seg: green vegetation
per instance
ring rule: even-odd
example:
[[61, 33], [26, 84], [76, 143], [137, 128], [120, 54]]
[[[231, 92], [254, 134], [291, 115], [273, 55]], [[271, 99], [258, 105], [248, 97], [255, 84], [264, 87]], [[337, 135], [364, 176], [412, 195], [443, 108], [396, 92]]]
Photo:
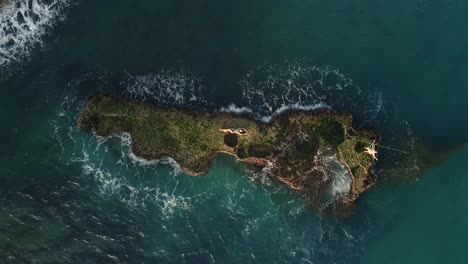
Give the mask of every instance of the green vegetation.
[[341, 145], [344, 141], [345, 133], [343, 124], [339, 122], [339, 121], [335, 119], [330, 117], [327, 117], [322, 119], [317, 128], [317, 135], [329, 144], [333, 146], [337, 146]]
[[[132, 151], [138, 156], [148, 159], [159, 159], [170, 156], [177, 161], [186, 172], [192, 175], [202, 174], [208, 170], [212, 159], [221, 151], [235, 156], [255, 169], [262, 169], [268, 164], [275, 164], [270, 170], [271, 175], [292, 188], [302, 192], [311, 200], [316, 201], [330, 183], [329, 177], [313, 169], [317, 164], [315, 157], [321, 150], [332, 151], [338, 155], [340, 161], [349, 170], [353, 182], [352, 191], [344, 201], [353, 201], [360, 192], [368, 188], [372, 182], [368, 175], [368, 171], [373, 161], [369, 155], [362, 152], [362, 141], [370, 142], [377, 137], [372, 131], [357, 131], [352, 128], [352, 116], [330, 112], [289, 112], [276, 117], [268, 124], [261, 123], [248, 116], [242, 116], [230, 113], [210, 113], [190, 112], [173, 109], [161, 109], [144, 103], [98, 94], [87, 101], [78, 119], [78, 127], [87, 130], [94, 130], [98, 135], [107, 136], [127, 132], [131, 134], [133, 142]], [[220, 132], [221, 128], [245, 128], [248, 134], [240, 136], [235, 134]]]

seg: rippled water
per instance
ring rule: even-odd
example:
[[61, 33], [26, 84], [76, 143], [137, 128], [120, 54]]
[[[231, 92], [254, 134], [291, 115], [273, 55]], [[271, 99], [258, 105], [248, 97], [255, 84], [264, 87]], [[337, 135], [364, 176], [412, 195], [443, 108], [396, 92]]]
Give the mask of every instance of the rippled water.
[[[0, 13], [0, 117], [3, 127], [0, 131], [0, 263], [388, 263], [442, 263], [465, 263], [467, 257], [463, 247], [467, 236], [464, 196], [468, 188], [466, 181], [466, 147], [449, 160], [411, 183], [398, 184], [382, 181], [358, 200], [355, 213], [347, 218], [325, 216], [310, 208], [299, 195], [261, 174], [251, 175], [233, 158], [222, 155], [215, 159], [209, 174], [192, 178], [182, 173], [173, 160], [144, 161], [132, 154], [129, 147], [131, 139], [127, 134], [105, 139], [82, 132], [75, 128], [76, 116], [88, 96], [101, 92], [125, 96], [155, 104], [197, 110], [251, 112], [260, 120], [267, 121], [274, 115], [292, 109], [313, 109], [324, 108], [353, 113], [356, 127], [379, 129], [385, 144], [410, 150], [413, 137], [423, 138], [428, 145], [442, 149], [468, 140], [468, 126], [462, 121], [468, 109], [463, 99], [466, 95], [465, 54], [466, 4], [461, 2], [437, 3], [430, 1], [365, 1], [360, 3], [313, 1], [137, 1], [104, 1], [13, 0]], [[385, 163], [392, 162], [402, 154], [382, 150], [379, 157]], [[337, 194], [346, 190], [347, 177], [338, 177], [333, 187]], [[329, 166], [340, 176], [340, 167], [329, 157]], [[385, 166], [378, 166], [374, 173], [378, 178]]]

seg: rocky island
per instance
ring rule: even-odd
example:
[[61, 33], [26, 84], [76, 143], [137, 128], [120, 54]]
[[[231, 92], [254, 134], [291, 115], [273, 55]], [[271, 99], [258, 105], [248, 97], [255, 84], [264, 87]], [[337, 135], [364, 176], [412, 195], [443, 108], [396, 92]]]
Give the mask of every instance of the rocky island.
[[372, 143], [378, 140], [378, 135], [373, 131], [353, 129], [351, 115], [325, 111], [296, 111], [280, 114], [267, 123], [257, 121], [252, 116], [221, 112], [192, 112], [175, 109], [160, 108], [146, 103], [100, 94], [88, 99], [77, 120], [77, 126], [81, 129], [94, 132], [100, 136], [117, 135], [126, 132], [132, 136], [132, 151], [137, 156], [151, 161], [170, 157], [179, 163], [184, 172], [193, 176], [203, 174], [209, 170], [211, 161], [220, 153], [227, 153], [244, 162], [252, 173], [265, 173], [277, 181], [304, 195], [309, 203], [316, 208], [325, 208], [335, 205], [346, 207], [353, 204], [359, 194], [373, 185], [374, 181], [369, 171], [375, 160], [365, 149]]

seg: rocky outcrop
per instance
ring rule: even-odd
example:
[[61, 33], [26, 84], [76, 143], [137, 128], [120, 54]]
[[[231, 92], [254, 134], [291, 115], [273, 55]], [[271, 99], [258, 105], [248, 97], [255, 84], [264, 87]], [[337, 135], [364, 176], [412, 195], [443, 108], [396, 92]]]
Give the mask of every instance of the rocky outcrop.
[[[374, 161], [371, 156], [364, 152], [364, 145], [379, 139], [374, 131], [358, 130], [352, 128], [352, 115], [325, 111], [312, 112], [300, 111], [284, 113], [276, 117], [269, 123], [258, 122], [252, 116], [229, 113], [190, 112], [181, 110], [160, 108], [140, 102], [104, 95], [97, 95], [88, 99], [77, 121], [78, 127], [84, 130], [92, 131], [101, 136], [109, 136], [126, 132], [132, 135], [132, 150], [135, 155], [150, 160], [170, 157], [177, 161], [186, 173], [195, 176], [207, 172], [214, 157], [220, 153], [227, 153], [244, 162], [253, 173], [265, 173], [279, 182], [303, 194], [309, 203], [317, 208], [327, 208], [331, 206], [347, 207], [352, 204], [361, 193], [373, 185], [374, 181], [369, 172]], [[242, 127], [248, 132], [244, 134], [231, 133]]]

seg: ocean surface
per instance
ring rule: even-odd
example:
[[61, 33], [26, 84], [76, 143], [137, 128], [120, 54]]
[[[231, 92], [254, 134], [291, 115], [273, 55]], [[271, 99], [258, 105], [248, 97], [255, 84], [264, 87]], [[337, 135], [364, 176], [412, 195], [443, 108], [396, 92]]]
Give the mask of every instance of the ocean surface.
[[[0, 263], [468, 263], [468, 223], [468, 147], [461, 147], [468, 139], [468, 30], [468, 1], [398, 0], [327, 1], [311, 0], [236, 0], [138, 0], [10, 0], [0, 12]], [[356, 128], [376, 128], [382, 135], [382, 144], [410, 151], [415, 137], [433, 149], [442, 150], [458, 146], [458, 150], [438, 165], [411, 179], [383, 173], [403, 155], [381, 149], [380, 161], [376, 168], [377, 185], [359, 197], [353, 215], [346, 217], [325, 215], [309, 207], [301, 196], [263, 175], [252, 175], [232, 157], [221, 155], [215, 159], [208, 174], [198, 177], [184, 175], [173, 160], [153, 161], [141, 160], [130, 152], [131, 139], [127, 134], [103, 139], [75, 128], [76, 117], [87, 97], [98, 92], [105, 92], [154, 104], [203, 111], [248, 111], [264, 122], [274, 115], [290, 109], [312, 109], [325, 108], [354, 114]]]

